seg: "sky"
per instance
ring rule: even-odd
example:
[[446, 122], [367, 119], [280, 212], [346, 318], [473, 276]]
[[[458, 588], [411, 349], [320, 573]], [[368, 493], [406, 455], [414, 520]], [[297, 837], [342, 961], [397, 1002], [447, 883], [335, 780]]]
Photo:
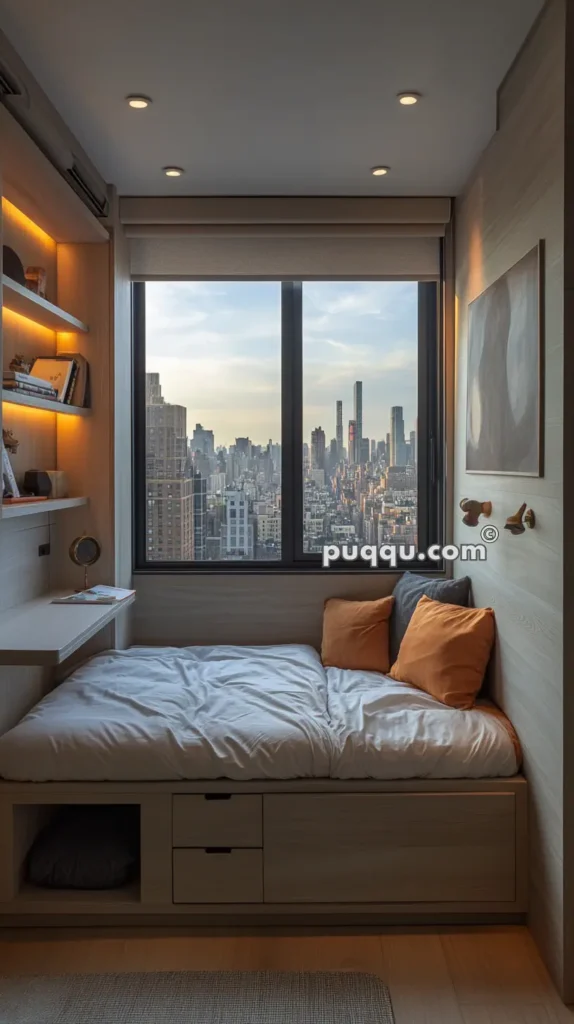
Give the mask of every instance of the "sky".
[[[281, 287], [279, 282], [147, 282], [146, 287], [146, 369], [159, 374], [165, 401], [187, 406], [187, 429], [190, 437], [197, 422], [214, 431], [216, 446], [233, 444], [237, 436], [249, 436], [254, 443], [280, 442], [280, 414]], [[353, 383], [363, 380], [363, 436], [382, 441], [390, 428], [390, 407], [403, 405], [406, 437], [415, 426], [417, 391], [417, 282], [305, 282], [303, 288], [303, 389], [304, 440], [310, 442], [311, 431], [320, 425], [325, 431], [327, 445], [335, 436], [336, 400], [342, 399], [344, 445], [347, 441], [348, 421], [353, 418]]]

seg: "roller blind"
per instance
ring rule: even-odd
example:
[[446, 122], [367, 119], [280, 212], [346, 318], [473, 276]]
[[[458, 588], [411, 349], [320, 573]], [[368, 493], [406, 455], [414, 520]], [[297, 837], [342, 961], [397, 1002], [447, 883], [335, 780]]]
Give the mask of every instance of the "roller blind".
[[203, 277], [265, 277], [294, 278], [368, 276], [424, 279], [437, 277], [440, 272], [440, 241], [450, 217], [450, 200], [441, 198], [350, 198], [174, 198], [122, 198], [121, 216], [130, 244], [132, 278], [136, 279]]

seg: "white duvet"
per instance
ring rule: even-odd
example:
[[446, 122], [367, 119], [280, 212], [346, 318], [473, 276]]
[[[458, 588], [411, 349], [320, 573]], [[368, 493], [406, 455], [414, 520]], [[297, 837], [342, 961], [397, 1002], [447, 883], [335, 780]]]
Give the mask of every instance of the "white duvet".
[[0, 777], [24, 781], [179, 780], [228, 778], [232, 780], [313, 778], [366, 778], [379, 779], [480, 777], [513, 775], [519, 767], [508, 722], [483, 708], [465, 712], [450, 710], [420, 691], [378, 674], [323, 669], [318, 653], [308, 646], [289, 645], [268, 647], [134, 648], [103, 653], [88, 661], [26, 715], [18, 725], [0, 738]]

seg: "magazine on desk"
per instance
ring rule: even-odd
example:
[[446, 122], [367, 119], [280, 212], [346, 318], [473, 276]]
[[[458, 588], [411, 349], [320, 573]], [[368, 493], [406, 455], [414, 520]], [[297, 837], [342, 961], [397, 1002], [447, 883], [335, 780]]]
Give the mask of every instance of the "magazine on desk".
[[112, 605], [120, 603], [135, 594], [135, 590], [126, 589], [103, 585], [97, 585], [85, 591], [78, 592], [67, 596], [54, 598], [51, 603], [69, 605], [75, 604], [90, 605]]

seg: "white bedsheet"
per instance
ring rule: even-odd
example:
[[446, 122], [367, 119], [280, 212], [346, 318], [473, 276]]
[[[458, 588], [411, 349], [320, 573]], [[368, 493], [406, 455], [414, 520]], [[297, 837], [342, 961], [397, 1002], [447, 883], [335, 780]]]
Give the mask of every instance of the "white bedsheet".
[[520, 767], [509, 722], [491, 706], [463, 712], [448, 708], [421, 691], [376, 673], [324, 669], [316, 651], [308, 646], [286, 645], [265, 647], [134, 648], [103, 653], [88, 661], [35, 707], [18, 725], [0, 738], [0, 777], [20, 781], [129, 781], [146, 780], [335, 778], [339, 779], [478, 778], [513, 775]]
[[374, 672], [360, 672], [328, 668], [327, 672], [328, 684], [328, 708], [335, 739], [335, 753], [331, 768], [331, 777], [341, 779], [370, 778], [380, 780], [419, 778], [480, 778], [512, 776], [519, 770], [519, 748], [510, 723], [498, 710], [486, 702], [479, 703], [472, 710], [462, 711], [449, 708], [419, 689]]
[[317, 652], [308, 646], [287, 645], [254, 648], [229, 646], [176, 648], [132, 648], [123, 652], [106, 652], [87, 662], [42, 701], [12, 730], [0, 738], [0, 775], [7, 779], [39, 781], [215, 779], [221, 777], [237, 780], [328, 776], [332, 754], [332, 736], [326, 710], [326, 677]]

